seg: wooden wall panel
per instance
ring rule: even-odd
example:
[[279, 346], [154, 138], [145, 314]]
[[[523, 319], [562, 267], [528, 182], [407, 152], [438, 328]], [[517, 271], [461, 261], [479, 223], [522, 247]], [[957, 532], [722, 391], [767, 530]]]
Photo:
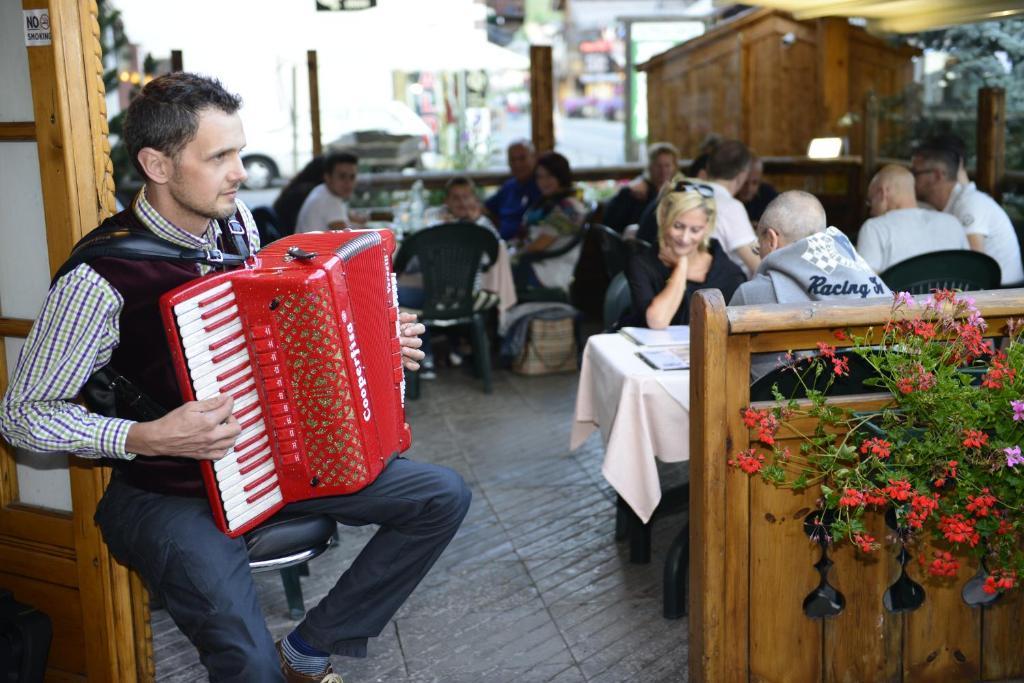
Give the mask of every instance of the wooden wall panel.
[[[751, 617], [748, 623], [744, 616], [751, 614], [762, 586], [753, 565], [750, 516], [752, 483], [748, 475], [729, 467], [725, 472], [725, 524], [736, 531], [726, 538], [724, 565], [726, 569], [725, 584], [726, 595], [725, 612], [726, 623], [730, 625], [725, 635], [733, 650], [727, 661], [726, 680], [739, 681], [744, 679], [756, 656], [755, 649], [768, 644], [759, 639]], [[749, 388], [750, 366], [749, 337], [740, 337], [733, 340], [726, 352], [726, 396], [725, 415], [738, 415], [749, 403]], [[732, 420], [727, 423], [726, 442], [731, 451], [725, 454], [726, 458], [748, 447], [749, 443], [747, 430]]]
[[[859, 152], [862, 134], [859, 118], [846, 115], [860, 112], [869, 87], [884, 95], [896, 94], [912, 79], [911, 57], [918, 51], [905, 47], [894, 47], [839, 18], [797, 22], [789, 14], [765, 9], [752, 9], [718, 25], [704, 35], [662, 53], [641, 66], [648, 76], [649, 139], [675, 141], [685, 156], [691, 156], [709, 132], [742, 139], [762, 155], [804, 155], [811, 138], [828, 134], [849, 137], [853, 154]], [[672, 83], [684, 90], [672, 93], [674, 102], [682, 102], [682, 108], [664, 107], [665, 90], [658, 83]]]
[[[74, 589], [20, 575], [0, 572], [0, 584], [13, 592], [16, 600], [32, 605], [50, 617], [53, 627], [53, 637], [49, 653], [48, 668], [72, 674], [78, 674], [86, 671], [85, 636], [91, 626], [84, 623], [78, 591]], [[113, 680], [100, 678], [95, 680]]]
[[[881, 40], [862, 32], [850, 33], [849, 100], [848, 112], [862, 113], [864, 101], [870, 91], [880, 98], [892, 97], [900, 94], [913, 83], [912, 57], [920, 53], [916, 50], [908, 47], [892, 47]], [[878, 126], [879, 143], [883, 148], [900, 132], [899, 127], [881, 119]], [[855, 125], [848, 129], [851, 154], [863, 154], [863, 126]]]
[[972, 577], [977, 570], [977, 564], [968, 565], [962, 556], [959, 574], [952, 578], [933, 577], [916, 562], [918, 553], [924, 553], [926, 561], [931, 561], [933, 550], [948, 550], [947, 546], [933, 546], [929, 537], [919, 539], [914, 550], [915, 561], [907, 565], [907, 573], [925, 589], [926, 598], [922, 606], [905, 616], [904, 653], [904, 679], [922, 683], [965, 683], [979, 680], [981, 672], [981, 610], [969, 607], [962, 599], [961, 590], [964, 583]]
[[[758, 479], [751, 479], [751, 491], [749, 525], [749, 580], [751, 585], [749, 618], [751, 681], [767, 683], [819, 681], [822, 665], [822, 621], [807, 618], [802, 609], [803, 599], [818, 585], [819, 575], [813, 566], [819, 559], [820, 551], [805, 535], [802, 518], [814, 508], [819, 492], [811, 489], [800, 492], [776, 488]], [[798, 441], [779, 441], [798, 450]]]
[[983, 679], [997, 681], [1019, 676], [1024, 672], [1024, 648], [1022, 644], [1021, 626], [1024, 622], [1024, 600], [1019, 589], [1010, 594], [1006, 594], [994, 605], [985, 609], [982, 615], [982, 652], [981, 656]]
[[897, 548], [886, 540], [891, 535], [881, 514], [871, 514], [866, 517], [867, 532], [883, 545], [872, 554], [863, 554], [847, 542], [833, 549], [831, 556], [836, 564], [830, 576], [832, 584], [847, 598], [847, 607], [841, 615], [824, 622], [824, 680], [830, 683], [856, 683], [899, 680], [903, 622], [902, 617], [885, 609], [883, 603], [884, 592], [899, 574], [899, 565], [896, 559]]
[[13, 538], [0, 536], [0, 564], [5, 572], [27, 576], [44, 576], [46, 581], [77, 590], [78, 582], [78, 572], [73, 551], [69, 549], [62, 549], [40, 543]]

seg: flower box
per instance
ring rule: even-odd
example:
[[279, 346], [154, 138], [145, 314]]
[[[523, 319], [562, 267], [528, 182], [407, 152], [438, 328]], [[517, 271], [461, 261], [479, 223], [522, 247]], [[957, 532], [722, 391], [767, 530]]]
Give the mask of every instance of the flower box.
[[[961, 524], [983, 507], [998, 512], [1019, 533], [1015, 510], [1023, 503], [997, 478], [987, 480], [977, 465], [983, 452], [992, 464], [1021, 424], [1007, 399], [1005, 416], [979, 412], [986, 404], [960, 396], [960, 404], [951, 403], [954, 391], [1016, 391], [1022, 378], [1014, 376], [1000, 388], [970, 385], [997, 378], [988, 360], [981, 381], [943, 370], [935, 380], [939, 391], [950, 391], [937, 406], [912, 393], [932, 382], [925, 375], [881, 373], [883, 382], [867, 382], [866, 393], [800, 401], [795, 407], [773, 401], [751, 404], [748, 378], [752, 355], [815, 348], [818, 342], [856, 348], [880, 343], [868, 330], [881, 331], [894, 313], [887, 299], [836, 305], [809, 304], [728, 308], [713, 292], [697, 296], [692, 325], [691, 438], [691, 553], [690, 672], [692, 681], [890, 681], [993, 681], [1024, 677], [1024, 653], [1019, 634], [1024, 618], [1024, 600], [1004, 583], [993, 587], [1004, 596], [991, 603], [980, 559], [1001, 559], [1003, 569], [1018, 571], [1012, 551], [996, 557], [984, 555], [982, 537], [996, 545], [994, 529], [964, 528]], [[989, 324], [983, 335], [1003, 335], [1008, 319], [1024, 314], [1024, 291], [980, 293], [975, 306]], [[917, 473], [848, 491], [839, 486], [865, 458], [875, 458], [873, 476], [885, 472], [879, 463], [892, 462]], [[905, 533], [915, 490], [918, 496], [942, 499], [920, 531]], [[836, 511], [838, 521], [826, 530], [828, 541], [820, 545], [808, 538], [808, 521], [819, 508]], [[920, 434], [910, 431], [895, 407], [908, 416], [937, 416], [943, 419]], [[926, 454], [920, 444], [947, 445], [956, 442], [960, 451], [955, 474], [942, 452]], [[794, 487], [799, 472], [788, 470], [778, 457], [788, 447], [790, 462], [804, 461], [807, 478]], [[883, 434], [867, 435], [869, 417], [858, 413], [882, 414]], [[924, 531], [956, 513], [946, 498], [964, 510], [935, 535]], [[890, 529], [885, 517], [894, 502], [905, 507]], [[925, 301], [922, 297], [912, 311], [896, 310], [896, 319], [913, 319]], [[915, 378], [911, 393], [903, 394], [898, 383], [905, 375]], [[900, 448], [915, 440], [914, 460], [905, 462]], [[901, 342], [902, 362], [917, 353], [928, 372], [920, 352]], [[992, 483], [997, 504], [984, 499], [981, 483]], [[789, 414], [770, 413], [775, 419], [761, 423], [762, 412], [784, 407]], [[811, 452], [800, 452], [809, 434], [818, 439]], [[955, 415], [971, 416], [978, 424], [959, 424]], [[944, 478], [957, 484], [948, 490], [933, 484]], [[849, 339], [835, 339], [837, 329]]]

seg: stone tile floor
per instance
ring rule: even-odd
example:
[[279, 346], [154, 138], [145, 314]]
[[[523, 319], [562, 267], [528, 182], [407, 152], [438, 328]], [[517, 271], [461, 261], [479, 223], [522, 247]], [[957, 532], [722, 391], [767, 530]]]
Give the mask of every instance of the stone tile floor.
[[[437, 564], [380, 636], [372, 642], [366, 659], [335, 658], [335, 667], [348, 683], [384, 682], [388, 683], [613, 682], [685, 682], [688, 649], [685, 619], [667, 621], [661, 615], [661, 574], [664, 555], [683, 518], [677, 514], [660, 519], [654, 527], [653, 560], [649, 565], [630, 565], [626, 545], [614, 541], [615, 494], [599, 473], [603, 447], [597, 434], [575, 453], [567, 452], [577, 380], [575, 375], [524, 377], [496, 370], [494, 394], [483, 395], [480, 382], [458, 369], [440, 368], [437, 381], [422, 383], [422, 398], [410, 404], [408, 414], [414, 437], [410, 458], [443, 464], [459, 471], [474, 490], [473, 505], [461, 529]], [[162, 682], [207, 680], [194, 649], [178, 631], [164, 611], [152, 613], [157, 679]], [[339, 545], [310, 563], [310, 576], [302, 579], [306, 605], [316, 604], [372, 534], [374, 529], [342, 527]], [[276, 639], [293, 628], [277, 572], [255, 576], [268, 625]]]

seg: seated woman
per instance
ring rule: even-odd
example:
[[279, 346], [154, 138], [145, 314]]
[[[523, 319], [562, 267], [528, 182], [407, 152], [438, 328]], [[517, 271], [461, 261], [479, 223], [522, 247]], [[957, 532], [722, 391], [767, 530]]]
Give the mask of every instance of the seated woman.
[[[567, 159], [557, 152], [548, 152], [537, 159], [535, 179], [542, 196], [524, 213], [523, 230], [526, 236], [519, 248], [519, 254], [539, 254], [564, 248], [578, 238], [586, 217], [586, 210], [582, 202], [575, 197], [571, 168]], [[529, 258], [521, 259], [516, 268], [517, 286], [539, 286], [568, 290], [579, 255], [581, 245], [577, 244], [564, 254], [535, 261]]]
[[690, 299], [695, 291], [705, 288], [718, 288], [727, 302], [737, 288], [746, 279], [741, 269], [731, 261], [716, 240], [709, 238], [713, 231], [716, 211], [713, 189], [704, 183], [687, 179], [676, 183], [661, 198], [657, 207], [658, 243], [650, 248], [633, 255], [626, 264], [625, 273], [630, 286], [632, 309], [624, 324], [659, 329], [672, 325], [688, 324]]

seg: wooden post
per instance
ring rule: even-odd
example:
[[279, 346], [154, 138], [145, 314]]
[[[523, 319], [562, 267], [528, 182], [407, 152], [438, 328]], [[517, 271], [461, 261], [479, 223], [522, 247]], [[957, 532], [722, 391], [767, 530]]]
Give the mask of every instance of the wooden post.
[[311, 125], [312, 135], [312, 148], [314, 157], [322, 154], [322, 146], [320, 124], [317, 60], [317, 53], [314, 49], [307, 51], [307, 59], [309, 86]]
[[985, 87], [978, 90], [977, 131], [977, 158], [976, 181], [978, 188], [990, 194], [997, 201], [1001, 201], [1001, 184], [1005, 170], [1005, 91], [1000, 88], [991, 88]]
[[[689, 612], [688, 617], [689, 641], [688, 679], [701, 683], [741, 680], [729, 675], [733, 664], [742, 671], [747, 668], [748, 643], [746, 630], [730, 633], [727, 593], [733, 573], [742, 581], [746, 576], [745, 568], [725, 570], [727, 542], [723, 532], [726, 527], [727, 455], [724, 451], [728, 421], [726, 391], [701, 395], [701, 387], [715, 382], [707, 380], [709, 375], [726, 380], [726, 350], [729, 333], [724, 300], [720, 292], [711, 291], [694, 296], [691, 339], [694, 356], [704, 360], [694, 364], [690, 384], [692, 418], [690, 434], [691, 471], [690, 504]], [[743, 499], [744, 511], [747, 499], [746, 495]]]
[[839, 128], [839, 121], [849, 110], [849, 25], [846, 18], [829, 18], [819, 20], [818, 30], [819, 78], [820, 108], [819, 135], [845, 136], [847, 132]]
[[532, 139], [535, 150], [538, 154], [553, 150], [555, 145], [553, 118], [553, 85], [552, 50], [550, 46], [540, 46], [532, 45], [530, 49], [530, 63], [531, 125]]
[[[868, 196], [868, 188], [878, 163], [878, 99], [873, 91], [869, 91], [865, 97], [863, 107], [863, 146], [861, 164], [861, 176], [855, 187], [851, 179], [848, 194], [853, 195], [852, 204], [859, 212], [858, 219], [866, 219], [868, 211], [864, 201]], [[855, 226], [844, 226], [846, 230], [850, 230]]]
[[183, 71], [183, 56], [181, 50], [172, 50], [170, 58], [171, 66], [171, 72], [174, 73]]

